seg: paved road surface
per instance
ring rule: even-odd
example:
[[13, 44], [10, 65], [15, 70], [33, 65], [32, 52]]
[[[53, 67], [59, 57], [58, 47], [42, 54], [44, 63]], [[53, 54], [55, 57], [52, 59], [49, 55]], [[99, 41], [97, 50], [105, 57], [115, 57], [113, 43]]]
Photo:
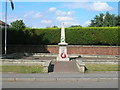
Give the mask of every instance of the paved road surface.
[[[84, 81], [85, 80], [79, 81], [61, 81], [63, 80], [59, 81], [33, 81], [31, 82], [27, 81], [21, 82], [19, 81], [15, 82], [11, 82], [7, 81], [2, 83], [2, 87], [5, 88], [117, 88], [118, 86], [118, 80], [116, 79], [113, 79], [109, 80], [102, 80], [98, 81], [94, 80], [90, 80]], [[3, 78], [77, 78], [75, 79], [84, 78], [92, 78], [90, 79], [99, 78], [116, 78], [118, 77], [118, 73], [116, 72], [101, 72], [97, 73], [88, 73], [84, 74], [78, 73], [58, 73], [42, 74], [3, 74]]]
[[116, 81], [102, 81], [100, 82], [3, 82], [3, 83], [2, 87], [5, 88], [117, 88], [118, 86], [118, 82]]

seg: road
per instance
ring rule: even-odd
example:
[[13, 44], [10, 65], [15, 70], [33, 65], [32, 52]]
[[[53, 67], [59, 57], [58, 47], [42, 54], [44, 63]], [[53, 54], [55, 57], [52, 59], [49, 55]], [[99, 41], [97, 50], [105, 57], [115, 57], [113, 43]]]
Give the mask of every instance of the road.
[[118, 86], [118, 82], [113, 80], [112, 81], [108, 81], [94, 82], [3, 82], [2, 87], [3, 88], [117, 88]]
[[[118, 88], [118, 80], [114, 78], [117, 78], [118, 77], [118, 73], [116, 72], [99, 72], [97, 73], [85, 73], [87, 74], [79, 73], [52, 73], [46, 74], [48, 73], [44, 74], [1, 74], [3, 75], [3, 79], [4, 78], [32, 78], [40, 79], [45, 78], [43, 79], [47, 78], [47, 80], [48, 81], [14, 81], [16, 82], [12, 81], [11, 82], [9, 81], [3, 81], [2, 84], [2, 88]], [[60, 79], [60, 78], [63, 80], [54, 81], [48, 80], [50, 78]], [[100, 79], [101, 77], [101, 80], [97, 80], [94, 78], [98, 78]], [[77, 81], [73, 79], [78, 79], [78, 81]], [[88, 80], [84, 80], [85, 79], [86, 79]], [[89, 79], [87, 78], [91, 78]], [[83, 79], [82, 81], [81, 79], [82, 79]]]

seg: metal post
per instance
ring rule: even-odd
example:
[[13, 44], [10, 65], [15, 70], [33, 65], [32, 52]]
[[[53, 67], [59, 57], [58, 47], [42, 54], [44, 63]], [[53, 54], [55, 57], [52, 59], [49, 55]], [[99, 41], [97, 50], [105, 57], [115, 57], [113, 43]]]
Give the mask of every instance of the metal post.
[[5, 11], [5, 56], [7, 53], [7, 0], [6, 0]]

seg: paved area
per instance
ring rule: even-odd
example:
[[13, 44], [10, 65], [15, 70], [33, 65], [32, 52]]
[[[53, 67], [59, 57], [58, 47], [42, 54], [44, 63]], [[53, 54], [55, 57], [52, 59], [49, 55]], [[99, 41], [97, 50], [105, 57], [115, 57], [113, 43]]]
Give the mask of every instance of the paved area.
[[117, 88], [118, 86], [118, 72], [97, 72], [99, 73], [95, 72], [97, 73], [84, 73], [86, 74], [82, 73], [52, 73], [46, 74], [48, 73], [40, 74], [2, 74], [3, 79], [8, 78], [6, 79], [12, 80], [12, 78], [16, 78], [17, 81], [7, 81], [7, 80], [2, 82], [2, 87], [5, 88]]
[[[29, 60], [55, 60], [56, 58], [57, 57], [44, 56], [32, 56], [28, 57], [24, 57], [24, 59]], [[76, 58], [77, 60], [96, 60], [100, 61], [109, 60], [113, 60], [114, 61], [120, 59], [118, 58], [107, 58], [103, 57], [99, 58], [95, 57], [83, 57], [79, 58]], [[75, 59], [75, 58], [71, 58], [71, 59]]]
[[118, 60], [118, 58], [99, 58], [95, 57], [97, 58], [93, 57], [84, 57], [82, 58], [77, 58], [80, 60]]
[[112, 81], [108, 81], [94, 82], [3, 82], [2, 87], [5, 88], [118, 88], [118, 82], [113, 80]]
[[56, 73], [59, 72], [57, 73], [64, 72], [70, 72], [68, 73], [73, 72], [78, 72], [78, 67], [77, 69], [76, 62], [74, 61], [55, 61], [57, 62], [52, 62], [54, 65], [54, 71], [52, 71]]
[[26, 57], [23, 59], [30, 60], [53, 60], [57, 58], [55, 57], [46, 57], [42, 56], [44, 57], [40, 56], [29, 56], [31, 57]]
[[118, 72], [114, 72], [116, 71], [112, 72], [105, 72], [91, 73], [84, 73], [86, 74], [82, 73], [77, 72], [79, 73], [52, 73], [46, 74], [48, 73], [38, 74], [40, 73], [32, 74], [2, 74], [2, 77], [5, 78], [117, 78], [118, 76]]

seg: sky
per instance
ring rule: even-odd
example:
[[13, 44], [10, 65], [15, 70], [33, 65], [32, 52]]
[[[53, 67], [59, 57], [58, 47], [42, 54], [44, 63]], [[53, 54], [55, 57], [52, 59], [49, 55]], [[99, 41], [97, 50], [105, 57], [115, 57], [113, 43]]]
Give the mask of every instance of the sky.
[[[88, 26], [89, 25], [91, 20], [96, 16], [94, 15], [99, 15], [100, 13], [104, 13], [104, 15], [107, 11], [112, 14], [118, 15], [118, 2], [110, 2], [96, 1], [94, 2], [14, 2], [14, 10], [11, 9], [10, 2], [8, 2], [8, 11], [7, 18], [8, 16], [7, 23], [9, 24], [14, 21], [17, 20], [23, 20], [27, 27], [34, 28], [43, 28], [47, 27], [58, 26], [60, 27], [62, 22], [64, 22], [66, 27], [68, 27], [72, 25], [80, 25], [84, 27]], [[3, 18], [0, 18], [1, 20], [6, 21], [4, 20], [5, 12], [5, 4], [6, 3], [2, 2], [2, 14], [0, 11], [0, 16]]]

